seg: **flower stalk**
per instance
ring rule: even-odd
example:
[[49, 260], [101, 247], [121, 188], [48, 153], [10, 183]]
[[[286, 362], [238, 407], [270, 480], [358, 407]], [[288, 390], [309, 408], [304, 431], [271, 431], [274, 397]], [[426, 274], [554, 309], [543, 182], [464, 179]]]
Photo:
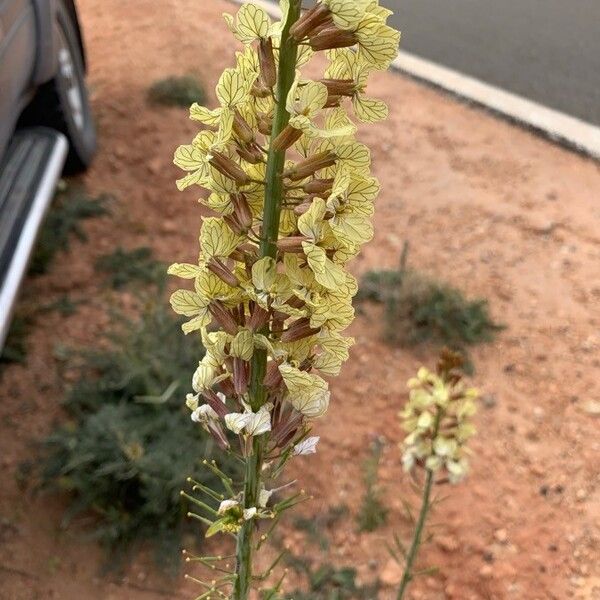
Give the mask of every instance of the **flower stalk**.
[[[220, 479], [225, 493], [196, 488], [210, 498], [193, 503], [191, 517], [207, 525], [206, 537], [222, 532], [236, 537], [235, 565], [213, 566], [225, 574], [216, 592], [213, 584], [202, 584], [209, 592], [226, 598], [220, 587], [229, 587], [233, 600], [247, 600], [254, 581], [263, 577], [253, 572], [254, 555], [271, 531], [254, 540], [262, 519], [277, 523], [283, 512], [307, 499], [302, 491], [272, 503], [270, 495], [293, 484], [267, 488], [281, 476], [289, 459], [315, 453], [318, 437], [308, 437], [313, 420], [324, 415], [331, 400], [326, 376], [337, 376], [354, 340], [341, 334], [353, 319], [352, 299], [358, 287], [345, 265], [373, 235], [370, 219], [380, 185], [370, 174], [370, 151], [355, 139], [356, 126], [345, 110], [351, 108], [358, 121], [375, 122], [387, 115], [383, 102], [363, 96], [369, 73], [386, 68], [397, 52], [399, 34], [385, 23], [389, 14], [376, 0], [318, 0], [301, 20], [301, 0], [281, 0], [282, 21], [275, 23], [254, 3], [243, 4], [236, 16], [224, 15], [231, 31], [245, 48], [236, 54], [236, 66], [223, 71], [216, 89], [218, 107], [211, 109], [195, 104], [190, 109], [190, 117], [204, 126], [191, 143], [177, 148], [173, 161], [187, 174], [176, 183], [180, 189], [196, 185], [208, 191], [200, 200], [215, 215], [202, 218], [198, 264], [175, 263], [168, 273], [193, 282], [193, 289], [179, 289], [170, 296], [174, 311], [189, 318], [182, 326], [184, 333], [200, 335], [206, 351], [192, 378], [192, 392], [185, 398], [194, 422], [205, 429], [220, 447], [235, 455], [244, 466], [244, 480], [240, 488], [212, 462], [205, 465]], [[301, 70], [314, 54], [308, 41], [317, 37], [326, 30], [329, 48], [334, 48], [338, 38], [356, 40], [356, 51], [332, 50], [326, 54], [330, 64], [320, 81], [307, 79]], [[196, 562], [214, 565], [206, 557]]]
[[[271, 148], [267, 160], [265, 191], [264, 213], [259, 251], [260, 258], [276, 258], [283, 190], [282, 174], [286, 155], [285, 150]], [[300, 15], [301, 0], [291, 0], [287, 19], [282, 31], [280, 43], [279, 65], [276, 96], [280, 99], [286, 98], [294, 81], [298, 44], [289, 36], [289, 31]], [[242, 526], [238, 535], [236, 551], [236, 576], [233, 596], [234, 600], [247, 600], [250, 591], [252, 580], [252, 553], [254, 521], [246, 521]], [[257, 506], [264, 458], [265, 437], [254, 438], [252, 455], [247, 461], [245, 470], [244, 493], [245, 508]], [[267, 357], [266, 350], [255, 350], [251, 362], [250, 403], [252, 410], [256, 411], [267, 402], [264, 381], [266, 375]], [[271, 138], [275, 140], [288, 124], [290, 115], [281, 99], [276, 107], [272, 127]], [[260, 330], [261, 334], [269, 333], [266, 323]]]

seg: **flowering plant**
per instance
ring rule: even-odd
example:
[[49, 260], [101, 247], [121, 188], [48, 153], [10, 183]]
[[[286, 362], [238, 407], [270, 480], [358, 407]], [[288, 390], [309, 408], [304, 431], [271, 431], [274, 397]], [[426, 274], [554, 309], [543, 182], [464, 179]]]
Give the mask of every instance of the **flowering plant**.
[[[397, 53], [399, 33], [385, 23], [391, 13], [375, 0], [321, 0], [302, 14], [299, 0], [280, 0], [282, 20], [274, 23], [263, 10], [250, 2], [242, 6], [236, 16], [225, 15], [228, 26], [244, 48], [236, 54], [236, 65], [223, 71], [215, 90], [219, 105], [213, 110], [194, 104], [189, 117], [205, 126], [190, 144], [178, 147], [173, 161], [186, 172], [177, 187], [199, 186], [209, 192], [200, 200], [216, 215], [203, 218], [200, 234], [200, 254], [196, 264], [172, 264], [170, 274], [193, 281], [193, 289], [175, 290], [170, 300], [174, 311], [190, 318], [183, 326], [184, 333], [198, 332], [207, 351], [192, 378], [193, 392], [186, 398], [194, 421], [206, 429], [225, 451], [237, 453], [246, 466], [243, 487], [235, 490], [232, 481], [213, 464], [206, 465], [221, 476], [226, 494], [195, 486], [220, 504], [217, 508], [189, 496], [211, 518], [195, 515], [208, 524], [207, 536], [220, 531], [234, 534], [237, 544], [234, 571], [208, 585], [204, 595], [226, 596], [222, 589], [231, 588], [233, 599], [247, 599], [253, 579], [252, 554], [263, 540], [253, 540], [260, 519], [277, 519], [281, 513], [303, 499], [301, 493], [273, 504], [270, 486], [293, 456], [315, 453], [318, 437], [309, 436], [312, 421], [326, 413], [331, 396], [324, 376], [337, 376], [354, 340], [341, 334], [353, 319], [352, 298], [357, 290], [356, 280], [345, 268], [373, 233], [370, 219], [380, 184], [369, 172], [370, 150], [355, 139], [356, 127], [346, 108], [361, 122], [376, 122], [387, 116], [386, 104], [365, 94], [369, 74], [387, 68]], [[322, 79], [310, 81], [300, 70], [315, 54], [324, 51], [329, 63]], [[196, 557], [201, 562], [215, 568], [213, 559]], [[231, 434], [238, 435], [239, 445], [231, 443]]]

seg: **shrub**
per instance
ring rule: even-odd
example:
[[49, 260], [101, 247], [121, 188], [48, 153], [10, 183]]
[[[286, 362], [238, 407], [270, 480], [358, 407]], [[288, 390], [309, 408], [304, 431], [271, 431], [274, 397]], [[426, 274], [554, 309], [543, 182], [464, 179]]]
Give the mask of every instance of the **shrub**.
[[464, 354], [468, 361], [466, 348], [471, 345], [492, 341], [496, 333], [505, 327], [494, 322], [489, 313], [488, 302], [484, 299], [467, 300], [461, 291], [413, 270], [402, 267], [398, 270], [382, 270], [369, 272], [363, 277], [358, 299], [382, 303], [385, 310], [385, 338], [388, 343], [404, 346], [410, 346], [427, 342], [447, 346]]
[[166, 278], [166, 267], [152, 257], [152, 249], [148, 247], [139, 247], [128, 251], [119, 246], [114, 252], [100, 256], [96, 262], [96, 268], [108, 275], [108, 282], [113, 289], [119, 289], [130, 283], [141, 283], [162, 285]]
[[357, 518], [359, 527], [359, 531], [364, 531], [371, 532], [386, 523], [388, 510], [384, 505], [381, 499], [381, 491], [378, 484], [378, 471], [383, 447], [383, 443], [376, 439], [371, 446], [371, 452], [364, 464], [363, 469], [363, 476], [365, 487], [365, 491]]
[[[189, 413], [179, 400], [189, 386], [189, 372], [204, 353], [197, 338], [184, 338], [178, 330], [176, 321], [162, 304], [148, 303], [138, 321], [130, 324], [124, 317], [120, 317], [120, 327], [107, 335], [108, 346], [104, 349], [86, 350], [73, 355], [71, 359], [78, 362], [79, 377], [64, 402], [71, 421], [56, 428], [43, 444], [46, 454], [42, 469], [42, 481], [52, 488], [72, 492], [72, 503], [65, 517], [65, 525], [77, 514], [90, 510], [97, 514], [93, 535], [109, 545], [115, 557], [120, 557], [136, 543], [146, 539], [152, 540], [160, 557], [170, 557], [177, 561], [173, 546], [179, 546], [185, 513], [179, 496], [188, 475], [209, 485], [216, 484], [210, 471], [199, 468], [201, 459], [212, 455], [213, 447], [211, 439], [189, 421]], [[224, 467], [234, 471], [234, 464], [226, 459]]]
[[205, 101], [205, 93], [203, 88], [199, 81], [194, 77], [190, 75], [182, 76], [170, 76], [163, 79], [159, 80], [152, 84], [148, 91], [148, 99], [150, 103], [155, 104], [169, 106], [177, 106], [187, 108], [194, 102], [201, 103]]
[[91, 197], [80, 188], [64, 184], [57, 193], [41, 230], [30, 264], [29, 273], [36, 275], [45, 273], [57, 252], [69, 249], [70, 238], [73, 234], [82, 241], [87, 241], [87, 235], [81, 226], [80, 221], [104, 215], [109, 213], [107, 205], [110, 198], [106, 195]]

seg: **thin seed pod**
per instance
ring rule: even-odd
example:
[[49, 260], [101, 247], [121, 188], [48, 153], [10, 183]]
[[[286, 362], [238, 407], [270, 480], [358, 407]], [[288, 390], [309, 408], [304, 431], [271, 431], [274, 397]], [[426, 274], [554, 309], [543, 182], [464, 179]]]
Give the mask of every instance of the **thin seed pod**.
[[350, 47], [355, 45], [358, 43], [358, 39], [353, 32], [339, 29], [335, 27], [328, 27], [317, 33], [317, 34], [310, 38], [310, 46], [315, 51], [321, 51], [331, 49]]

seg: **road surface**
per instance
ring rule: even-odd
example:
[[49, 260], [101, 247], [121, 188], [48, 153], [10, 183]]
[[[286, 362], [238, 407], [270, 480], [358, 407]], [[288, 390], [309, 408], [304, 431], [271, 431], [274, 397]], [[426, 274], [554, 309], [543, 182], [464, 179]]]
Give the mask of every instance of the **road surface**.
[[382, 0], [382, 4], [396, 11], [390, 22], [403, 31], [401, 49], [461, 72], [594, 124], [600, 126], [600, 0]]

